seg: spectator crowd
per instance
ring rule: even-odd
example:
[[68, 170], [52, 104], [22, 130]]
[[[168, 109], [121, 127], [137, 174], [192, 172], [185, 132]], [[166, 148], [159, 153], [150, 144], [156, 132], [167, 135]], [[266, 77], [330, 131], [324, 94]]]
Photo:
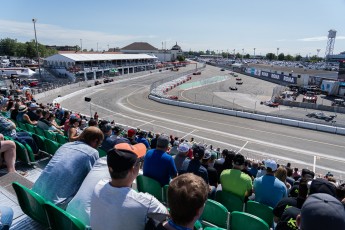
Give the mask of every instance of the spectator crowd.
[[[293, 168], [291, 164], [281, 165], [270, 159], [258, 161], [248, 159], [241, 153], [226, 149], [220, 149], [198, 143], [192, 138], [189, 140], [162, 133], [154, 133], [132, 128], [126, 129], [118, 125], [113, 121], [100, 120], [97, 113], [90, 120], [81, 115], [61, 108], [59, 104], [38, 104], [31, 98], [7, 98], [1, 97], [0, 102], [2, 116], [0, 116], [0, 137], [1, 167], [6, 166], [9, 172], [15, 172], [16, 147], [13, 140], [29, 145], [37, 158], [41, 153], [34, 138], [27, 132], [17, 129], [16, 122], [27, 123], [48, 131], [65, 135], [69, 141], [57, 150], [33, 186], [32, 190], [47, 200], [62, 208], [93, 229], [144, 229], [150, 225], [155, 229], [193, 229], [203, 213], [206, 201], [210, 199], [215, 200], [217, 191], [225, 191], [237, 197], [245, 203], [252, 200], [272, 208], [274, 216], [274, 225], [269, 226], [278, 230], [287, 229], [313, 230], [318, 229], [345, 229], [345, 185], [338, 182], [330, 172], [321, 178], [309, 169]], [[167, 184], [167, 204], [163, 204], [153, 195], [136, 191], [131, 187], [140, 173], [158, 182], [162, 188]], [[4, 207], [0, 207], [2, 218], [12, 214]], [[106, 152], [106, 156], [99, 157], [99, 149]]]

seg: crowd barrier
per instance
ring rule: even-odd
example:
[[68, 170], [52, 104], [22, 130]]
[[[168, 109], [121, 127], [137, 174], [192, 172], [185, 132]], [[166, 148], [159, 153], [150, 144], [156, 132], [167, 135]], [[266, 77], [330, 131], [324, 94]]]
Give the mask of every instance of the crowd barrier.
[[251, 113], [233, 110], [216, 107], [185, 102], [178, 101], [160, 97], [153, 95], [149, 95], [149, 99], [162, 103], [182, 107], [194, 109], [227, 115], [251, 119], [268, 122], [296, 127], [313, 130], [325, 132], [336, 134], [345, 135], [345, 128], [338, 127], [319, 124], [297, 120], [281, 118], [272, 116], [262, 115]]

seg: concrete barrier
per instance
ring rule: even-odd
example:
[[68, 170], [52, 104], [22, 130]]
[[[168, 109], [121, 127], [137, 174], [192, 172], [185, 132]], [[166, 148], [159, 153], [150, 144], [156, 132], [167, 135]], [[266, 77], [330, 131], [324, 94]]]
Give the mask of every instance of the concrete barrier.
[[223, 114], [234, 116], [236, 116], [237, 112], [236, 110], [228, 110], [224, 109], [223, 112]]
[[210, 110], [209, 111], [211, 112], [223, 114], [224, 113], [224, 109], [216, 107], [210, 107]]
[[299, 127], [299, 121], [295, 120], [287, 119], [282, 119], [281, 122], [282, 120], [282, 124], [296, 127]]
[[251, 118], [251, 113], [237, 111], [236, 116], [241, 117], [247, 118]]
[[324, 125], [317, 125], [316, 128], [317, 130], [330, 133], [336, 133], [336, 127]]
[[341, 128], [337, 127], [336, 130], [336, 134], [345, 135], [345, 128]]
[[251, 114], [251, 119], [263, 121], [266, 121], [266, 116], [264, 115], [255, 114]]
[[316, 130], [317, 128], [317, 124], [313, 123], [305, 122], [300, 122], [299, 125], [299, 127], [309, 129]]
[[266, 121], [269, 122], [273, 123], [282, 124], [282, 119], [277, 117], [267, 116], [266, 117]]

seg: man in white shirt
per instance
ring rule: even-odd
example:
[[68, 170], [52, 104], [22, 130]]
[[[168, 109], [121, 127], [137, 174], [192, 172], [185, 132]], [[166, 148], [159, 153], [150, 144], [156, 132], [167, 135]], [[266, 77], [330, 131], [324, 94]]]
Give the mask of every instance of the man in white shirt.
[[167, 209], [155, 198], [151, 195], [137, 192], [131, 188], [131, 185], [138, 175], [140, 165], [146, 152], [146, 148], [144, 144], [140, 143], [135, 145], [131, 145], [127, 143], [116, 144], [113, 149], [108, 152], [107, 157], [107, 162], [111, 180], [102, 180], [96, 185], [91, 201], [90, 225], [93, 230], [106, 229], [135, 229], [137, 230], [144, 229], [147, 219], [147, 214], [152, 213], [156, 213], [167, 214]]

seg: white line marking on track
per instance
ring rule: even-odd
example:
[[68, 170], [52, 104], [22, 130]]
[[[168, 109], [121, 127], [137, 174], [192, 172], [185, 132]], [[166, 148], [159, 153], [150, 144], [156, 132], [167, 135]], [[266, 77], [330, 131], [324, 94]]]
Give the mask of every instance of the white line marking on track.
[[194, 130], [188, 133], [182, 137], [180, 138], [184, 138], [189, 135], [195, 132], [195, 131], [199, 131], [196, 129], [194, 129]]
[[155, 121], [156, 120], [151, 120], [151, 121], [143, 123], [143, 124], [136, 126], [138, 127], [145, 126], [143, 125], [149, 124]]
[[249, 142], [248, 140], [241, 148], [241, 149], [236, 152], [239, 153], [240, 153]]

